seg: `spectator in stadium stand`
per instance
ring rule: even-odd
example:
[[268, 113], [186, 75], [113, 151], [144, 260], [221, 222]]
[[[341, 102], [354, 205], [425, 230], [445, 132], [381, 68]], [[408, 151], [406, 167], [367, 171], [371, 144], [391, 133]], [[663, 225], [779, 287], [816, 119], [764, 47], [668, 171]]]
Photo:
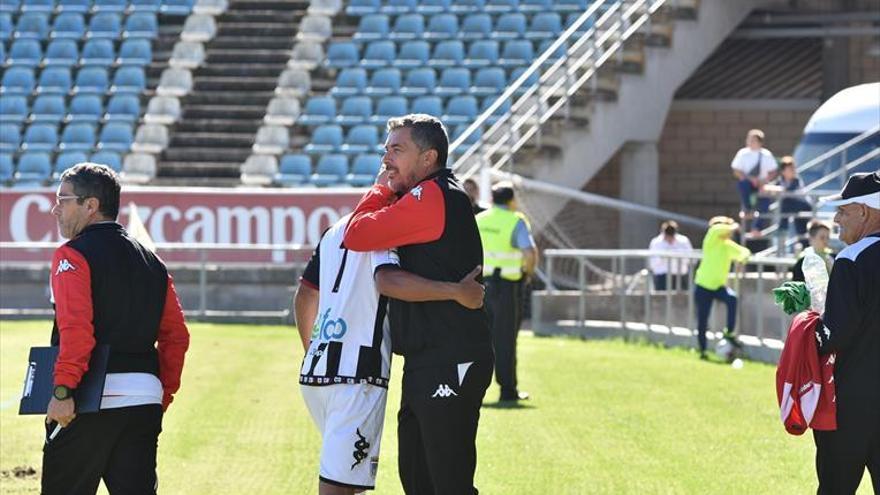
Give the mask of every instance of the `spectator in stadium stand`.
[[706, 359], [707, 340], [706, 335], [713, 302], [716, 298], [727, 305], [727, 327], [724, 332], [725, 338], [732, 338], [736, 323], [737, 294], [726, 285], [732, 261], [743, 262], [751, 255], [750, 250], [736, 243], [730, 237], [740, 226], [730, 217], [718, 216], [711, 219], [709, 223], [709, 229], [702, 242], [702, 259], [696, 272], [694, 293], [697, 318], [698, 341], [701, 359]]
[[[473, 481], [476, 464], [476, 438], [481, 404], [492, 375], [493, 365], [492, 342], [485, 309], [467, 309], [453, 301], [407, 302], [392, 297], [389, 308], [393, 351], [405, 357], [401, 404], [398, 415], [399, 473], [406, 494], [477, 494]], [[344, 237], [344, 247], [354, 251], [370, 251], [397, 247], [402, 269], [432, 280], [456, 282], [482, 264], [483, 256], [479, 234], [469, 198], [450, 170], [445, 167], [448, 151], [448, 134], [439, 119], [422, 113], [389, 119], [383, 166], [374, 186], [362, 198], [351, 218]], [[401, 287], [405, 291], [415, 291], [410, 287]]]
[[753, 216], [751, 235], [756, 238], [765, 226], [766, 220], [763, 216], [767, 213], [770, 201], [768, 197], [760, 195], [764, 190], [764, 186], [775, 178], [777, 170], [777, 165], [772, 153], [764, 147], [764, 133], [759, 128], [748, 131], [744, 147], [737, 152], [731, 163], [733, 173], [737, 180], [737, 188], [741, 203], [740, 219], [744, 222]]
[[487, 209], [483, 207], [479, 204], [480, 189], [476, 181], [471, 178], [467, 178], [462, 184], [466, 193], [470, 199], [473, 211], [475, 215]]
[[834, 379], [836, 389], [837, 427], [835, 431], [814, 431], [819, 494], [855, 494], [867, 466], [871, 476], [874, 493], [880, 493], [880, 171], [872, 173], [856, 174], [849, 178], [840, 195], [825, 199], [825, 204], [838, 208], [834, 220], [840, 227], [840, 240], [849, 245], [838, 254], [829, 279], [825, 309], [822, 318], [824, 325], [817, 325], [820, 358], [835, 352]]
[[533, 274], [538, 261], [538, 252], [526, 217], [518, 208], [514, 190], [510, 182], [501, 182], [492, 188], [492, 206], [476, 216], [484, 253], [483, 270], [483, 279], [486, 285], [486, 304], [495, 352], [495, 378], [500, 387], [500, 402], [512, 402], [529, 399], [529, 393], [517, 389], [517, 338], [522, 317], [522, 302], [521, 293]]
[[[650, 259], [650, 267], [653, 275], [654, 289], [660, 291], [666, 291], [667, 272], [673, 289], [686, 289], [688, 285], [689, 261], [682, 259], [671, 259], [653, 255]], [[650, 251], [688, 253], [694, 251], [689, 239], [678, 231], [678, 224], [673, 220], [668, 220], [662, 223], [659, 235], [652, 239], [649, 245]]]
[[819, 220], [812, 220], [808, 225], [807, 229], [809, 246], [800, 253], [798, 259], [792, 268], [792, 281], [805, 281], [804, 274], [802, 268], [804, 257], [810, 253], [814, 253], [824, 260], [829, 274], [832, 268], [834, 257], [833, 252], [828, 245], [831, 231], [831, 227], [826, 223]]
[[[300, 381], [303, 398], [322, 436], [319, 479], [319, 495], [351, 495], [357, 492], [374, 489], [384, 422], [390, 366], [391, 341], [385, 320], [388, 295], [403, 299], [416, 290], [424, 300], [453, 300], [466, 307], [479, 308], [483, 303], [483, 288], [475, 279], [480, 270], [475, 269], [459, 283], [432, 282], [400, 269], [396, 250], [386, 250], [367, 253], [351, 252], [342, 246], [343, 234], [350, 216], [345, 216], [335, 223], [323, 236], [305, 269], [295, 296], [295, 313], [299, 332], [306, 352], [302, 363]], [[377, 287], [393, 289], [382, 296]], [[394, 287], [408, 287], [406, 293], [395, 291]]]
[[[786, 156], [781, 159], [778, 178], [771, 184], [765, 185], [765, 191], [771, 193], [782, 193], [795, 194], [800, 192], [802, 184], [797, 172], [793, 156]], [[803, 195], [783, 197], [780, 202], [780, 210], [782, 214], [779, 225], [780, 233], [787, 233], [789, 222], [789, 215], [812, 211], [812, 207]], [[804, 218], [794, 218], [795, 230], [798, 236], [804, 236], [807, 232], [808, 219]]]
[[[51, 267], [51, 288], [56, 312], [51, 344], [61, 346], [54, 370], [54, 393], [48, 407], [46, 422], [47, 433], [43, 453], [42, 494], [95, 493], [102, 478], [110, 493], [155, 493], [157, 484], [156, 466], [157, 444], [163, 416], [179, 387], [189, 335], [171, 277], [162, 261], [130, 236], [116, 220], [119, 208], [120, 186], [117, 176], [108, 166], [83, 162], [63, 172], [53, 209], [62, 235], [70, 240], [55, 251]], [[88, 366], [95, 345], [109, 345], [110, 351], [100, 412], [76, 415], [73, 394]], [[63, 428], [51, 439], [57, 424]]]

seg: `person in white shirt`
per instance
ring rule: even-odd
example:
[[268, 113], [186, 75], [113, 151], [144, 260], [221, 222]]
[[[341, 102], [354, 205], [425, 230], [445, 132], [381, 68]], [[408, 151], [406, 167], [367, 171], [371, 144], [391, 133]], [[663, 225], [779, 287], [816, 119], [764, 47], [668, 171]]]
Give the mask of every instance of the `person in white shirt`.
[[[649, 261], [654, 283], [654, 289], [660, 291], [667, 289], [667, 273], [673, 289], [686, 289], [688, 285], [689, 261], [682, 259], [668, 258], [660, 256], [652, 256]], [[678, 224], [671, 219], [662, 223], [660, 234], [651, 240], [648, 248], [652, 251], [687, 252], [694, 251], [689, 239], [678, 232]]]
[[760, 216], [768, 212], [770, 200], [768, 197], [761, 197], [759, 193], [763, 192], [764, 185], [774, 180], [777, 174], [777, 164], [772, 152], [763, 147], [764, 141], [764, 133], [759, 129], [751, 129], [747, 134], [745, 142], [746, 146], [738, 151], [731, 163], [733, 173], [737, 180], [737, 189], [740, 196], [741, 206], [740, 218], [745, 223], [749, 216], [754, 216], [751, 234], [756, 237], [765, 226], [766, 220]]

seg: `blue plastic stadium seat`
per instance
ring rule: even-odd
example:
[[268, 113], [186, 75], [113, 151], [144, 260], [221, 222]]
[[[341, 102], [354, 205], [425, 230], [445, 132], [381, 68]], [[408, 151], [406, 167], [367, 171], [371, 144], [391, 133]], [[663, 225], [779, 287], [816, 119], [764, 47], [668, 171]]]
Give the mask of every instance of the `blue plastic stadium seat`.
[[21, 5], [21, 11], [27, 13], [33, 12], [46, 13], [51, 13], [54, 9], [54, 0], [25, 0]]
[[11, 13], [17, 13], [20, 8], [21, 0], [3, 0], [0, 4], [0, 12]]
[[18, 39], [13, 42], [9, 51], [7, 62], [11, 66], [34, 67], [39, 65], [42, 58], [42, 48], [39, 41], [32, 39]]
[[[506, 113], [510, 112], [512, 105], [510, 99], [505, 99], [502, 103], [486, 120], [486, 124], [491, 125], [495, 123]], [[486, 112], [498, 97], [492, 96], [484, 99], [480, 108], [480, 113]]]
[[412, 102], [411, 109], [411, 113], [421, 113], [431, 115], [439, 118], [443, 115], [442, 102], [442, 98], [435, 96], [423, 96], [417, 98]]
[[536, 40], [556, 38], [562, 31], [562, 20], [559, 14], [552, 12], [545, 12], [534, 15], [525, 36], [526, 39], [531, 39]]
[[[552, 64], [560, 58], [564, 57], [568, 48], [566, 43], [562, 43], [548, 58], [544, 65], [548, 66]], [[550, 46], [556, 41], [556, 37], [542, 41], [535, 55], [539, 57], [550, 48]]]
[[0, 153], [0, 183], [4, 184], [8, 184], [12, 181], [14, 172], [14, 167], [12, 159], [12, 155], [9, 153]]
[[308, 126], [328, 124], [333, 123], [336, 117], [336, 102], [334, 98], [330, 96], [316, 96], [308, 99], [302, 112], [296, 121], [300, 124]]
[[492, 18], [487, 14], [481, 12], [476, 14], [470, 14], [464, 17], [461, 27], [460, 38], [467, 41], [486, 39], [490, 38], [492, 33]]
[[513, 40], [505, 43], [502, 50], [501, 56], [498, 60], [498, 65], [505, 67], [516, 67], [531, 64], [535, 57], [533, 46], [530, 41], [520, 40]]
[[375, 71], [372, 76], [368, 85], [365, 90], [365, 94], [372, 96], [387, 96], [399, 93], [401, 85], [401, 71], [395, 68], [386, 68]]
[[28, 115], [28, 107], [27, 98], [23, 95], [10, 95], [0, 98], [0, 122], [5, 123], [20, 124], [26, 120]]
[[390, 41], [373, 41], [366, 45], [363, 57], [360, 62], [360, 67], [368, 70], [384, 68], [390, 66], [393, 62], [396, 56], [396, 47], [394, 42]]
[[386, 14], [391, 14], [398, 15], [410, 13], [415, 11], [418, 3], [417, 0], [385, 0], [384, 3], [380, 9], [380, 11]]
[[361, 68], [348, 68], [341, 71], [337, 77], [335, 86], [331, 89], [330, 94], [337, 97], [341, 97], [352, 96], [364, 93], [368, 82], [366, 70]]
[[351, 0], [347, 3], [346, 10], [346, 14], [353, 16], [360, 16], [378, 13], [381, 7], [381, 0]]
[[311, 182], [318, 187], [324, 187], [337, 185], [341, 185], [345, 182], [345, 178], [348, 173], [348, 159], [345, 155], [339, 154], [328, 154], [321, 157], [318, 162], [315, 172], [311, 178]]
[[125, 22], [123, 34], [123, 38], [141, 38], [152, 39], [158, 37], [158, 23], [156, 14], [148, 12], [137, 12], [128, 16]]
[[420, 96], [429, 94], [433, 92], [437, 84], [437, 78], [436, 73], [433, 69], [427, 68], [417, 68], [408, 72], [406, 79], [399, 93], [405, 96]]
[[[531, 73], [521, 87], [515, 91], [516, 96], [522, 94], [539, 81], [540, 73], [536, 71]], [[509, 81], [510, 85], [512, 85], [529, 69], [525, 65], [514, 69], [511, 73]]]
[[103, 114], [103, 106], [101, 97], [94, 94], [83, 94], [72, 97], [68, 111], [67, 120], [71, 122], [81, 122], [90, 123], [94, 125], [98, 123]]
[[450, 12], [453, 4], [453, 0], [421, 0], [417, 2], [415, 12], [425, 15], [430, 15]]
[[77, 74], [73, 90], [75, 94], [102, 94], [106, 93], [109, 85], [109, 80], [107, 70], [102, 67], [83, 67]]
[[363, 153], [356, 156], [352, 161], [351, 172], [347, 175], [346, 180], [350, 185], [357, 187], [363, 187], [370, 186], [374, 182], [380, 168], [381, 167], [382, 155], [370, 153]]
[[52, 164], [49, 152], [26, 152], [19, 157], [16, 178], [17, 182], [33, 184], [41, 183], [49, 179], [52, 169]]
[[556, 12], [563, 13], [583, 13], [588, 7], [590, 0], [553, 0], [553, 8]]
[[72, 122], [65, 127], [61, 137], [61, 141], [58, 148], [63, 151], [89, 151], [94, 148], [96, 139], [95, 126], [89, 123], [79, 122]]
[[504, 91], [507, 83], [504, 70], [496, 67], [486, 67], [478, 70], [473, 79], [473, 84], [470, 90], [470, 94], [477, 96], [487, 96], [499, 94]]
[[86, 153], [81, 151], [69, 151], [65, 152], [61, 152], [56, 156], [54, 164], [54, 177], [57, 178], [66, 170], [80, 163], [87, 162], [88, 158]]
[[372, 14], [361, 17], [357, 30], [352, 38], [355, 42], [364, 42], [387, 39], [390, 31], [390, 21], [389, 16], [382, 14]]
[[113, 96], [109, 101], [106, 108], [106, 112], [103, 119], [108, 122], [122, 122], [130, 125], [134, 123], [139, 119], [140, 113], [140, 105], [139, 98], [134, 95], [123, 94]]
[[428, 24], [423, 36], [427, 40], [440, 40], [453, 39], [457, 37], [459, 29], [458, 17], [453, 14], [437, 14], [430, 17]]
[[54, 150], [58, 141], [58, 135], [56, 126], [49, 124], [32, 124], [26, 129], [21, 146], [23, 151], [37, 151], [50, 152]]
[[[593, 27], [595, 23], [596, 17], [595, 15], [591, 15], [584, 23], [580, 25], [576, 31], [576, 33], [581, 34], [586, 33], [589, 29]], [[564, 29], [568, 29], [570, 27], [579, 19], [583, 12], [577, 12], [570, 14], [566, 17]]]
[[491, 35], [492, 39], [503, 41], [512, 40], [521, 38], [525, 35], [527, 23], [525, 16], [520, 13], [507, 13], [500, 16], [497, 21]]
[[434, 50], [432, 55], [428, 62], [429, 67], [440, 69], [444, 68], [461, 66], [464, 56], [464, 45], [461, 41], [455, 40], [447, 40], [435, 44]]
[[[27, 12], [20, 15], [17, 21], [13, 36], [18, 39], [25, 39], [42, 40], [47, 39], [50, 31], [49, 22], [49, 14], [44, 12]], [[30, 4], [32, 0], [27, 0], [24, 5]]]
[[93, 6], [93, 10], [98, 13], [123, 13], [127, 8], [128, 4], [128, 0], [94, 0]]
[[133, 136], [132, 125], [128, 123], [118, 122], [111, 122], [104, 125], [101, 131], [98, 144], [100, 150], [120, 152], [128, 152], [133, 141]]
[[13, 35], [14, 29], [14, 25], [12, 21], [11, 13], [2, 12], [0, 15], [0, 41], [5, 41], [11, 39]]
[[182, 16], [189, 15], [193, 9], [194, 0], [163, 0], [160, 8], [160, 12], [167, 15], [177, 15]]
[[547, 12], [553, 10], [553, 4], [557, 2], [549, 0], [519, 0], [519, 11], [524, 13], [535, 14], [543, 12]]
[[83, 14], [74, 12], [64, 12], [55, 17], [50, 35], [51, 39], [70, 39], [77, 40], [82, 38], [86, 31], [86, 26]]
[[499, 46], [497, 41], [491, 40], [481, 40], [471, 43], [467, 56], [462, 63], [464, 67], [474, 69], [493, 66], [497, 65], [499, 57]]
[[122, 160], [120, 154], [114, 151], [102, 150], [92, 154], [89, 158], [89, 162], [106, 165], [115, 171], [120, 172], [122, 168]]
[[377, 127], [373, 125], [357, 125], [350, 129], [340, 150], [343, 154], [352, 155], [377, 151], [379, 146], [379, 135]]
[[112, 65], [116, 59], [114, 46], [112, 41], [107, 39], [94, 39], [86, 42], [83, 47], [80, 57], [80, 64], [86, 66], [93, 65], [106, 67]]
[[93, 15], [90, 20], [86, 36], [90, 39], [119, 39], [121, 30], [121, 15], [113, 12], [100, 12]]
[[18, 125], [6, 123], [0, 123], [0, 152], [7, 153], [12, 153], [18, 150], [21, 143], [21, 129]]
[[311, 159], [308, 155], [302, 154], [286, 154], [281, 157], [279, 165], [279, 169], [275, 179], [278, 184], [285, 186], [296, 186], [305, 184], [309, 181], [312, 173]]
[[450, 9], [453, 13], [462, 14], [466, 14], [482, 12], [485, 7], [485, 0], [455, 0], [450, 7]]
[[377, 125], [384, 126], [390, 118], [406, 115], [408, 112], [408, 104], [407, 99], [401, 96], [389, 96], [379, 99], [374, 113], [370, 119], [370, 123]]
[[46, 123], [56, 125], [60, 123], [64, 118], [67, 112], [64, 97], [59, 95], [42, 95], [35, 98], [30, 110], [30, 118], [33, 123]]
[[68, 13], [76, 13], [85, 14], [91, 11], [92, 0], [58, 0], [57, 3], [56, 8], [59, 12]]
[[494, 14], [500, 14], [517, 11], [519, 7], [519, 2], [516, 0], [487, 0], [484, 9], [486, 12]]
[[340, 110], [336, 118], [336, 123], [345, 126], [352, 126], [366, 123], [373, 112], [373, 107], [371, 98], [364, 96], [354, 96], [345, 99], [342, 103]]
[[[482, 128], [477, 128], [476, 130], [467, 136], [460, 146], [455, 150], [455, 154], [460, 154], [464, 152], [472, 145], [478, 141], [482, 135]], [[450, 142], [451, 143], [455, 141], [463, 135], [469, 126], [469, 124], [463, 124], [455, 127]]]
[[139, 94], [146, 89], [146, 76], [144, 68], [140, 66], [123, 66], [115, 71], [110, 92], [114, 94]]
[[445, 113], [442, 118], [445, 124], [452, 126], [469, 123], [473, 121], [477, 115], [478, 109], [478, 104], [476, 98], [472, 96], [457, 96], [450, 99], [447, 104]]
[[360, 56], [358, 47], [354, 42], [332, 42], [328, 45], [326, 60], [326, 66], [333, 68], [342, 69], [356, 66], [360, 60]]
[[394, 40], [403, 41], [408, 40], [421, 39], [424, 33], [425, 27], [425, 22], [424, 17], [420, 14], [405, 14], [397, 17], [395, 21], [393, 29], [389, 32], [389, 39]]
[[400, 51], [393, 62], [393, 66], [403, 70], [414, 69], [426, 66], [430, 55], [430, 45], [427, 41], [416, 40], [414, 41], [408, 41], [401, 44]]
[[48, 67], [56, 66], [63, 67], [72, 67], [77, 64], [79, 57], [78, 47], [75, 41], [70, 39], [59, 39], [51, 42], [48, 46], [43, 60], [43, 64]]
[[162, 0], [130, 0], [129, 9], [133, 12], [139, 12], [156, 13], [160, 12], [162, 4]]
[[461, 95], [469, 92], [471, 83], [471, 77], [470, 70], [465, 68], [448, 68], [443, 70], [439, 82], [434, 90], [434, 94], [443, 97], [448, 97]]
[[72, 80], [70, 70], [64, 67], [48, 67], [42, 71], [36, 89], [37, 94], [51, 94], [66, 95], [71, 90]]
[[7, 95], [29, 95], [33, 90], [35, 83], [34, 70], [28, 67], [10, 67], [5, 70], [2, 79], [2, 84], [0, 84], [0, 92], [4, 97]]
[[334, 125], [323, 125], [316, 128], [312, 134], [311, 142], [304, 147], [304, 152], [312, 154], [335, 153], [343, 143], [343, 131], [341, 126]]
[[121, 65], [133, 65], [144, 66], [149, 64], [152, 59], [152, 51], [150, 41], [146, 39], [130, 39], [123, 42], [120, 48], [117, 63]]

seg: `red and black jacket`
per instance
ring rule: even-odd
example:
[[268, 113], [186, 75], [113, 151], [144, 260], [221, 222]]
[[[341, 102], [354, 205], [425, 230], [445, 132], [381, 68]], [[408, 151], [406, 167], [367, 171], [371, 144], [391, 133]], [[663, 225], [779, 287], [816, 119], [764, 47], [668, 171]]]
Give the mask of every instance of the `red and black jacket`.
[[[431, 280], [457, 282], [483, 262], [482, 245], [469, 198], [448, 169], [442, 169], [428, 177], [399, 199], [389, 187], [375, 184], [359, 203], [349, 222], [344, 239], [344, 246], [354, 251], [368, 251], [397, 248], [402, 269]], [[493, 354], [487, 316], [484, 309], [471, 310], [453, 301], [409, 302], [391, 299], [389, 312], [393, 352], [406, 356], [405, 369], [491, 359]]]
[[159, 377], [163, 385], [165, 406], [179, 387], [185, 352], [188, 348], [189, 336], [173, 283], [163, 262], [154, 254], [128, 235], [120, 225], [114, 222], [102, 222], [88, 226], [76, 237], [57, 249], [52, 262], [51, 284], [55, 305], [55, 322], [52, 334], [52, 344], [60, 347], [54, 378], [55, 384], [75, 388], [87, 369], [91, 352], [96, 343], [110, 345], [108, 373], [135, 372], [151, 373]]

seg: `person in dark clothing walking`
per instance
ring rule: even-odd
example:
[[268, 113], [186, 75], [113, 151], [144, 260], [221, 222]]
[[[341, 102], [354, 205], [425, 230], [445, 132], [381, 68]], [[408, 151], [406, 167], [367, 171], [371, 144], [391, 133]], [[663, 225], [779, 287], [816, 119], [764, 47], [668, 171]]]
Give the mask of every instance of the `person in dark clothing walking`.
[[486, 286], [486, 305], [489, 316], [496, 358], [495, 377], [501, 389], [500, 398], [502, 402], [529, 399], [529, 394], [517, 389], [516, 356], [516, 343], [521, 321], [522, 308], [521, 291], [534, 272], [538, 255], [525, 215], [518, 211], [513, 188], [510, 183], [499, 183], [492, 190], [493, 204], [491, 208], [477, 215], [477, 224], [480, 231], [484, 253], [483, 273]]
[[[485, 310], [467, 308], [453, 301], [431, 301], [416, 294], [414, 288], [397, 287], [407, 292], [409, 302], [391, 298], [389, 310], [393, 352], [405, 357], [401, 404], [398, 414], [399, 475], [406, 494], [477, 494], [473, 481], [476, 466], [476, 437], [482, 401], [490, 381], [493, 365], [492, 342]], [[482, 263], [483, 255], [480, 239], [469, 198], [451, 172], [445, 166], [448, 150], [448, 138], [444, 125], [433, 116], [414, 114], [389, 120], [383, 166], [376, 183], [361, 200], [350, 220], [344, 236], [344, 247], [354, 251], [370, 251], [397, 247], [401, 269], [434, 281], [458, 282]], [[390, 291], [377, 275], [377, 286], [382, 294]]]
[[825, 199], [827, 204], [838, 208], [834, 220], [840, 227], [840, 239], [849, 245], [837, 255], [829, 280], [823, 325], [816, 325], [820, 356], [834, 353], [834, 380], [836, 391], [837, 427], [835, 431], [814, 431], [819, 494], [855, 494], [867, 466], [871, 476], [874, 492], [880, 494], [880, 171], [870, 174], [853, 174], [839, 196]]
[[[53, 212], [63, 236], [70, 240], [55, 251], [51, 267], [51, 290], [55, 307], [55, 322], [51, 342], [60, 348], [54, 371], [54, 395], [48, 406], [43, 457], [42, 494], [94, 494], [102, 478], [110, 494], [153, 494], [157, 491], [156, 455], [163, 414], [179, 387], [189, 335], [171, 277], [162, 261], [133, 238], [116, 222], [119, 206], [120, 186], [115, 173], [104, 165], [85, 163], [74, 166], [62, 175]], [[73, 394], [87, 368], [92, 351], [96, 345], [108, 345], [110, 351], [100, 412], [77, 416]]]

